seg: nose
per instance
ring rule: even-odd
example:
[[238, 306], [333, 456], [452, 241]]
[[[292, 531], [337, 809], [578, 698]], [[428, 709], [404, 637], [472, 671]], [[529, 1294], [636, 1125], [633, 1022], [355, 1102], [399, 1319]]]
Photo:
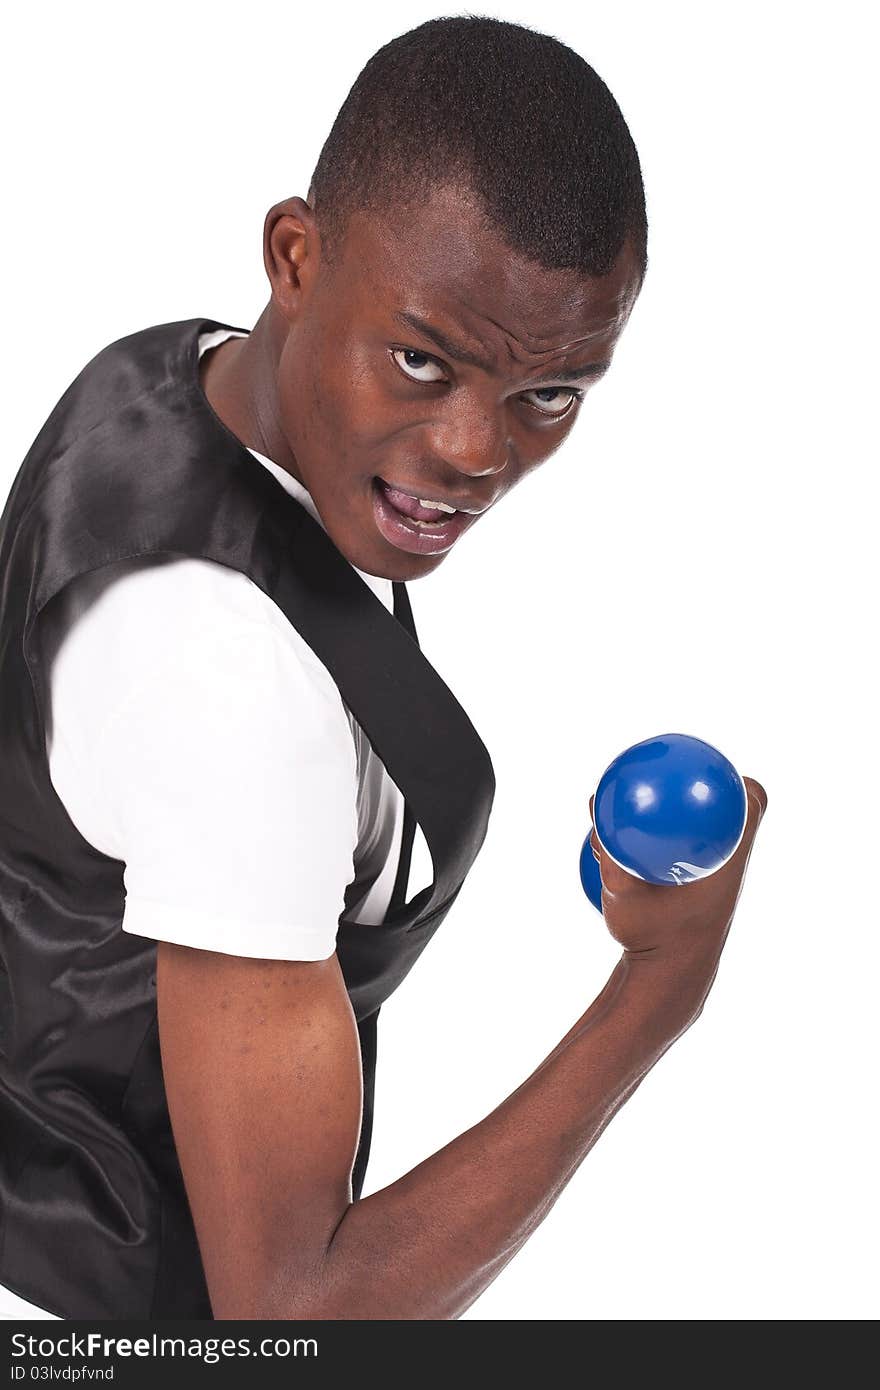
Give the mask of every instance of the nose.
[[500, 413], [474, 403], [468, 405], [460, 401], [454, 409], [450, 409], [434, 421], [431, 433], [430, 450], [438, 460], [447, 464], [460, 473], [476, 478], [498, 474], [507, 466], [511, 451], [503, 418]]

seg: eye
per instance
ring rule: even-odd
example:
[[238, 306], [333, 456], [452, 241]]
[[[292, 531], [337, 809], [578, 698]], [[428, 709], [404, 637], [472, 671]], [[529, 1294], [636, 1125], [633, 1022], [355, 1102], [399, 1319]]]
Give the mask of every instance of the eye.
[[558, 418], [567, 415], [577, 402], [583, 400], [584, 392], [573, 388], [548, 387], [537, 389], [523, 393], [523, 399], [535, 409], [546, 416]]
[[422, 382], [433, 383], [446, 380], [442, 367], [436, 360], [424, 353], [413, 349], [397, 349], [392, 351], [392, 356], [397, 365], [410, 379]]

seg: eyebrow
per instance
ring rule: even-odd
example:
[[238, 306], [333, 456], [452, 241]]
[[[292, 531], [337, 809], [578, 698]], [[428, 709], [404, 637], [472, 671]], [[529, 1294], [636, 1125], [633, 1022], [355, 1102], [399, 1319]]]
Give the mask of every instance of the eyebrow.
[[[399, 322], [428, 338], [446, 355], [454, 360], [474, 366], [488, 372], [493, 371], [493, 364], [486, 359], [469, 351], [449, 338], [418, 315], [405, 311], [398, 311], [394, 316]], [[549, 369], [536, 375], [535, 379], [567, 381], [597, 378], [604, 374], [611, 363], [607, 361], [557, 370]]]

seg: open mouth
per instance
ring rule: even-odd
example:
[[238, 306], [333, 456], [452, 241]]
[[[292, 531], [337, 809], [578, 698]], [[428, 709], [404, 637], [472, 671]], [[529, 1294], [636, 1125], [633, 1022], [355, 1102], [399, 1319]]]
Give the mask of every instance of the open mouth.
[[372, 484], [374, 517], [378, 528], [384, 538], [397, 548], [416, 554], [429, 554], [438, 553], [450, 548], [474, 518], [472, 514], [449, 509], [449, 505], [430, 498], [417, 498], [376, 477]]

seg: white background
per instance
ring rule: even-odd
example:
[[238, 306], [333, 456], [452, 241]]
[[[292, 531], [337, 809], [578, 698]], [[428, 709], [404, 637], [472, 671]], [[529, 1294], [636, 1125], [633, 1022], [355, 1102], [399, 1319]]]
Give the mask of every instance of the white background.
[[[876, 1315], [875, 997], [877, 993], [875, 643], [877, 301], [872, 296], [877, 237], [870, 190], [877, 178], [867, 5], [581, 3], [483, 5], [479, 11], [550, 29], [593, 63], [620, 101], [642, 156], [651, 224], [649, 277], [608, 379], [594, 390], [568, 444], [470, 534], [434, 574], [410, 590], [425, 650], [467, 708], [494, 755], [499, 787], [486, 846], [453, 912], [381, 1019], [377, 1125], [367, 1190], [385, 1185], [490, 1111], [534, 1069], [604, 984], [618, 951], [581, 893], [576, 869], [590, 792], [606, 763], [629, 743], [673, 729], [704, 736], [768, 788], [769, 804], [721, 971], [703, 1017], [657, 1066], [603, 1135], [537, 1233], [466, 1316], [494, 1320], [860, 1319]], [[261, 259], [262, 219], [272, 202], [307, 190], [309, 175], [336, 111], [363, 62], [388, 38], [444, 10], [417, 0], [340, 10], [252, 0], [246, 5], [171, 3], [18, 7], [6, 26], [3, 258], [4, 492], [47, 412], [85, 361], [110, 340], [146, 325], [203, 314], [249, 328], [268, 297]]]

